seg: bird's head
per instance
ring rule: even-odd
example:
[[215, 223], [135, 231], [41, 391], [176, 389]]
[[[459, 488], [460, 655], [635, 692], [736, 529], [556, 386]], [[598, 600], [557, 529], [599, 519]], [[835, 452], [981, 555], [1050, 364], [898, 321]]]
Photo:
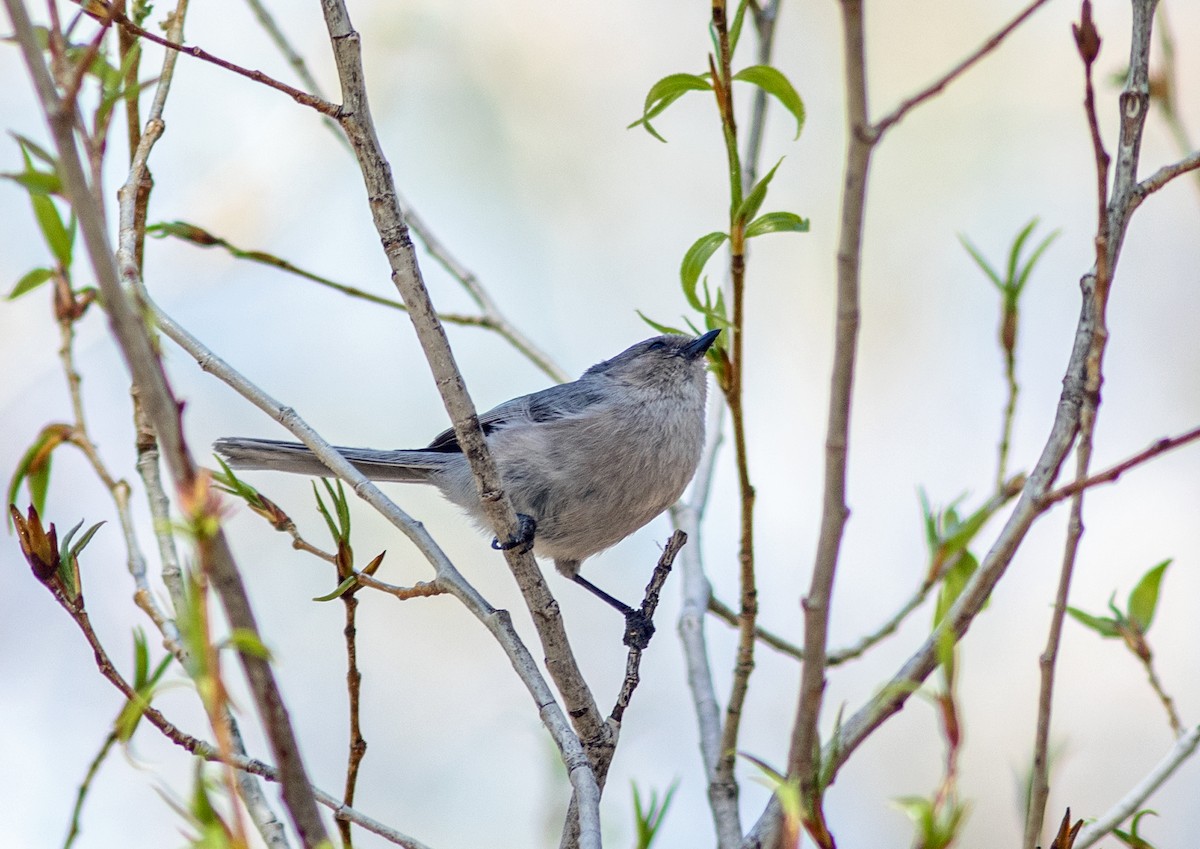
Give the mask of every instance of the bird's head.
[[642, 387], [661, 391], [673, 387], [696, 386], [703, 390], [705, 379], [705, 355], [720, 333], [719, 328], [696, 338], [679, 335], [662, 335], [639, 342], [612, 358], [590, 368], [584, 375], [600, 375], [633, 387]]

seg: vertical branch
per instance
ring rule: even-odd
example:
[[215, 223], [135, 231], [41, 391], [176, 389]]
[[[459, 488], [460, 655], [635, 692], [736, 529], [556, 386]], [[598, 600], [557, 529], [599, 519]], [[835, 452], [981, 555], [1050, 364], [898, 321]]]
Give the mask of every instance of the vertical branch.
[[[359, 769], [367, 748], [367, 744], [361, 733], [359, 706], [362, 676], [357, 664], [356, 619], [357, 597], [353, 588], [342, 595], [346, 622], [344, 631], [347, 653], [347, 681], [349, 704], [349, 749], [343, 803], [348, 807], [353, 807]], [[352, 849], [351, 824], [348, 820], [338, 819], [337, 824], [344, 849]]]
[[[1116, 171], [1111, 199], [1108, 190], [1110, 158], [1101, 139], [1095, 104], [1092, 68], [1102, 43], [1093, 23], [1090, 0], [1082, 0], [1080, 24], [1072, 26], [1085, 73], [1085, 109], [1096, 169], [1097, 221], [1094, 270], [1083, 281], [1085, 295], [1091, 302], [1095, 325], [1082, 366], [1083, 387], [1076, 469], [1077, 484], [1088, 477], [1096, 418], [1100, 400], [1103, 358], [1109, 335], [1106, 323], [1106, 308], [1117, 257], [1128, 220], [1129, 208], [1126, 200], [1136, 192], [1137, 166], [1142, 132], [1149, 105], [1148, 65], [1154, 12], [1158, 0], [1134, 0], [1129, 77], [1120, 98], [1121, 122]], [[1032, 790], [1026, 819], [1023, 846], [1034, 849], [1039, 838], [1049, 793], [1048, 750], [1055, 668], [1072, 575], [1083, 530], [1083, 488], [1073, 494], [1062, 568], [1046, 647], [1040, 658], [1041, 680], [1035, 740]]]
[[[165, 449], [165, 456], [177, 488], [191, 490], [197, 472], [184, 443], [177, 402], [173, 398], [142, 319], [122, 289], [116, 261], [109, 245], [103, 205], [86, 175], [76, 147], [72, 109], [58, 94], [42, 56], [28, 15], [22, 0], [4, 0], [12, 24], [57, 149], [64, 194], [69, 198], [109, 316], [110, 324], [135, 382], [143, 393], [148, 415]], [[303, 845], [314, 847], [328, 840], [299, 753], [297, 743], [268, 661], [242, 652], [240, 658], [282, 778], [284, 800]], [[258, 636], [258, 629], [237, 569], [223, 534], [218, 530], [211, 543], [211, 565], [213, 582], [221, 596], [230, 625]], [[138, 276], [130, 254], [125, 256], [122, 272]]]
[[730, 198], [730, 283], [732, 291], [732, 335], [724, 394], [730, 411], [741, 505], [739, 556], [739, 574], [741, 593], [738, 647], [730, 695], [726, 708], [716, 768], [709, 795], [718, 790], [736, 802], [738, 790], [733, 776], [740, 724], [750, 675], [754, 667], [755, 627], [757, 616], [757, 594], [754, 564], [753, 519], [755, 492], [750, 480], [746, 445], [743, 394], [745, 316], [745, 223], [739, 211], [745, 193], [733, 100], [730, 40], [724, 0], [713, 0], [712, 23], [717, 36], [718, 56], [710, 59], [714, 90], [721, 119], [728, 166]]
[[851, 399], [859, 322], [859, 276], [867, 174], [874, 142], [868, 122], [863, 11], [863, 0], [842, 0], [847, 107], [847, 148], [837, 266], [837, 296], [834, 355], [825, 451], [824, 501], [817, 550], [810, 587], [802, 603], [805, 615], [804, 653], [798, 706], [789, 755], [789, 775], [800, 782], [802, 798], [811, 813], [819, 795], [818, 727], [825, 677], [829, 608], [841, 540], [848, 513], [846, 503], [846, 472]]

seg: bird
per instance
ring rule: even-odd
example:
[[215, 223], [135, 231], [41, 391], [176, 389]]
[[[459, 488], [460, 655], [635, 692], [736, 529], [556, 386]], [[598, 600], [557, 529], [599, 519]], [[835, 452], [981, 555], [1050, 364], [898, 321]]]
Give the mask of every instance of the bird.
[[[706, 355], [722, 330], [715, 329], [697, 337], [669, 334], [646, 339], [587, 369], [579, 379], [511, 399], [480, 415], [479, 422], [501, 481], [521, 522], [519, 538], [492, 545], [500, 549], [531, 544], [534, 555], [553, 560], [557, 571], [620, 610], [629, 621], [638, 613], [578, 574], [584, 560], [618, 543], [657, 517], [680, 497], [696, 472], [705, 441]], [[471, 471], [452, 429], [445, 430], [423, 449], [385, 450], [339, 447], [335, 449], [366, 476], [378, 481], [413, 482], [434, 485], [484, 530], [488, 526]], [[281, 471], [327, 477], [329, 469], [302, 444], [263, 439], [233, 437], [216, 440], [214, 449], [233, 469]]]

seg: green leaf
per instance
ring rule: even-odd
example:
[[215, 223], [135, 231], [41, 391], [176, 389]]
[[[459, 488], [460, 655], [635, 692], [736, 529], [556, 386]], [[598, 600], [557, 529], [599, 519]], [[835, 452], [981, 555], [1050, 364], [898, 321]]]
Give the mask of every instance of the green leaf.
[[1065, 611], [1077, 621], [1106, 638], [1118, 637], [1120, 633], [1119, 623], [1112, 619], [1091, 615], [1077, 608], [1068, 606]]
[[1050, 245], [1060, 234], [1062, 230], [1055, 230], [1048, 235], [1037, 247], [1026, 262], [1016, 280], [1011, 283], [1017, 295], [1022, 291], [1032, 271], [1044, 252]]
[[667, 141], [650, 125], [650, 120], [660, 114], [679, 98], [691, 91], [704, 90], [711, 90], [712, 86], [706, 75], [699, 75], [683, 73], [675, 73], [662, 78], [651, 87], [645, 98], [642, 117], [628, 125], [627, 129], [641, 125], [654, 137], [665, 143]]
[[1146, 634], [1153, 620], [1159, 598], [1160, 584], [1165, 571], [1173, 560], [1167, 559], [1149, 570], [1130, 593], [1127, 613], [1130, 624], [1141, 634]]
[[717, 231], [705, 235], [696, 240], [685, 254], [681, 264], [680, 273], [684, 293], [690, 305], [698, 311], [706, 311], [707, 305], [701, 303], [696, 292], [698, 280], [707, 262], [721, 245], [728, 239], [728, 233]]
[[326, 602], [331, 601], [340, 597], [347, 591], [357, 584], [357, 575], [351, 574], [345, 579], [330, 593], [322, 596], [314, 597], [312, 600], [316, 602]]
[[35, 268], [23, 275], [8, 296], [8, 300], [13, 300], [35, 289], [45, 282], [53, 277], [53, 270], [46, 268]]
[[71, 263], [73, 240], [52, 200], [46, 195], [31, 193], [30, 198], [37, 222], [48, 247], [53, 255], [63, 267], [69, 267]]
[[731, 58], [736, 50], [740, 37], [744, 22], [746, 10], [748, 6], [748, 0], [742, 0], [739, 4], [729, 31], [729, 50]]
[[1006, 283], [1011, 288], [1017, 276], [1017, 267], [1022, 247], [1040, 220], [1036, 216], [1019, 232], [1010, 249], [1008, 261]]
[[734, 215], [734, 219], [744, 224], [755, 216], [765, 199], [769, 185], [783, 159], [781, 158], [753, 187], [743, 200]]
[[57, 170], [58, 162], [50, 153], [27, 137], [18, 133], [10, 131], [10, 135], [16, 140], [22, 150], [24, 156], [27, 163], [29, 163], [29, 154], [30, 154], [48, 164], [52, 169]]
[[960, 233], [958, 236], [960, 242], [974, 260], [978, 266], [995, 286], [1002, 291], [1005, 289], [1005, 284], [999, 275], [981, 253], [967, 238], [964, 234]]
[[0, 177], [8, 179], [22, 186], [31, 194], [44, 195], [57, 194], [61, 192], [61, 181], [56, 173], [31, 170], [27, 170], [23, 172], [12, 172], [0, 173]]
[[227, 638], [223, 641], [223, 645], [231, 647], [243, 654], [270, 661], [272, 657], [270, 652], [255, 632], [248, 628], [234, 628]]
[[45, 501], [48, 484], [48, 469], [51, 453], [60, 445], [69, 439], [73, 431], [72, 426], [61, 423], [53, 423], [45, 426], [23, 455], [10, 480], [6, 501], [10, 504], [16, 503], [18, 490], [23, 482], [28, 481], [27, 485], [34, 508], [40, 514], [44, 514]]
[[651, 327], [661, 334], [685, 335], [683, 331], [677, 328], [656, 322], [648, 317], [639, 310], [635, 310], [639, 317]]
[[768, 65], [756, 65], [745, 68], [734, 75], [732, 79], [748, 82], [761, 88], [778, 99], [781, 103], [796, 119], [797, 127], [794, 139], [798, 138], [805, 122], [805, 108], [801, 98], [785, 75], [777, 69]]
[[770, 233], [781, 232], [809, 232], [810, 226], [810, 221], [794, 213], [784, 211], [768, 213], [758, 217], [747, 225], [745, 229], [745, 235], [747, 239]]
[[977, 559], [968, 551], [963, 551], [954, 564], [945, 574], [935, 609], [934, 624], [940, 623], [946, 614], [960, 595], [979, 566]]

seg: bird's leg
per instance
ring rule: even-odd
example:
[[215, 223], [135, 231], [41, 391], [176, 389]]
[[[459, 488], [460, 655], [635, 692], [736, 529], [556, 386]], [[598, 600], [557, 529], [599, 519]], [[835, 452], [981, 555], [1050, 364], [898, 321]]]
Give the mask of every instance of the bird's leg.
[[569, 575], [573, 581], [589, 591], [622, 613], [626, 620], [626, 629], [623, 642], [628, 647], [640, 650], [646, 648], [650, 639], [655, 631], [655, 627], [650, 619], [643, 611], [632, 608], [609, 594], [575, 572]]
[[502, 544], [497, 537], [493, 539], [491, 545], [493, 549], [506, 551], [508, 550], [517, 549], [522, 555], [532, 549], [535, 537], [536, 527], [536, 522], [532, 517], [521, 513], [517, 513], [518, 526], [516, 535]]

